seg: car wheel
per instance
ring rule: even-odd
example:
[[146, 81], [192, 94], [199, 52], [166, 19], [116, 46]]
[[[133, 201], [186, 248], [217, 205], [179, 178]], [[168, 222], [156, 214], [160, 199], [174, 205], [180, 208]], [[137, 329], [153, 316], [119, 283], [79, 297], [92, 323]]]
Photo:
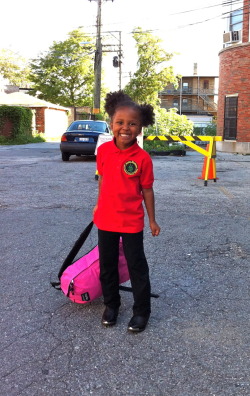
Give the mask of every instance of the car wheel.
[[62, 153], [62, 160], [65, 161], [69, 161], [70, 155], [70, 154], [63, 152]]

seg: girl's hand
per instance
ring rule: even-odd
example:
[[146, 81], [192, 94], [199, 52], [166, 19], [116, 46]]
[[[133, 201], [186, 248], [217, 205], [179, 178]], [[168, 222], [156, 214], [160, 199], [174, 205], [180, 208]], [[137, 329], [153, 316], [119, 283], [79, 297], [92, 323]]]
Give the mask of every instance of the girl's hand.
[[152, 221], [151, 223], [150, 221], [150, 227], [152, 234], [152, 236], [158, 236], [160, 232], [160, 228], [158, 224], [157, 225], [156, 221]]

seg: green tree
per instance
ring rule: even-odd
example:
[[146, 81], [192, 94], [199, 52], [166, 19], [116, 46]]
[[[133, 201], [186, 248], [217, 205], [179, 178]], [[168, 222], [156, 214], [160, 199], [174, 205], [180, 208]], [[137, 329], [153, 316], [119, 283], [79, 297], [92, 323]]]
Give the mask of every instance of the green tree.
[[199, 135], [212, 136], [216, 136], [217, 128], [217, 124], [215, 119], [214, 118], [211, 122], [204, 127], [204, 126], [202, 127], [198, 126], [194, 126], [194, 135]]
[[164, 135], [193, 135], [193, 124], [185, 115], [181, 115], [177, 114], [177, 110], [174, 108], [169, 109], [169, 111], [163, 108], [158, 107], [155, 111], [156, 115], [156, 125], [155, 134]]
[[149, 103], [154, 106], [159, 105], [160, 101], [159, 102], [158, 94], [167, 84], [172, 83], [177, 86], [178, 82], [177, 77], [176, 77], [172, 66], [167, 66], [167, 62], [169, 62], [174, 55], [171, 53], [167, 53], [160, 45], [162, 41], [160, 38], [154, 36], [150, 33], [143, 31], [140, 27], [133, 30], [133, 37], [136, 42], [136, 46], [138, 55], [137, 70], [132, 78], [125, 88], [126, 93], [130, 95], [134, 100], [140, 103]]
[[29, 85], [29, 78], [28, 80], [29, 70], [28, 61], [23, 57], [16, 53], [8, 49], [2, 49], [0, 52], [0, 74], [12, 84], [17, 86], [26, 87]]
[[217, 125], [216, 120], [212, 120], [205, 128], [204, 133], [207, 136], [216, 136], [217, 130]]
[[94, 73], [93, 67], [94, 63], [93, 59], [94, 55], [94, 43], [92, 38], [78, 29], [69, 33], [69, 37], [65, 41], [55, 42], [49, 49], [48, 53], [42, 55], [38, 58], [31, 61], [31, 70], [30, 79], [34, 85], [34, 90], [33, 94], [42, 99], [65, 106], [91, 106], [93, 95]]
[[150, 33], [142, 31], [141, 27], [133, 31], [133, 36], [136, 42], [136, 46], [138, 55], [138, 68], [131, 80], [124, 89], [126, 93], [130, 95], [133, 99], [139, 103], [146, 103], [150, 104], [154, 107], [156, 116], [156, 128], [151, 127], [145, 130], [145, 134], [159, 134], [190, 135], [193, 131], [193, 123], [187, 119], [185, 115], [178, 115], [175, 109], [171, 109], [168, 111], [160, 106], [159, 92], [163, 90], [165, 86], [171, 83], [177, 87], [179, 76], [175, 75], [172, 65], [168, 66], [168, 63], [172, 58], [174, 54], [166, 52], [161, 46], [162, 40], [154, 36]]

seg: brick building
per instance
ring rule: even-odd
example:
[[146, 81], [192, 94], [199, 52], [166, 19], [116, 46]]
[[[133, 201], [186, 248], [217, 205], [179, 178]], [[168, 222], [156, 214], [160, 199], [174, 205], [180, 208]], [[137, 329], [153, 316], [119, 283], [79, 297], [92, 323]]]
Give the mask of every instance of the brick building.
[[250, 153], [250, 55], [249, 22], [250, 0], [244, 0], [241, 5], [232, 5], [236, 2], [231, 2], [229, 12], [228, 25], [226, 31], [223, 36], [224, 48], [220, 51], [219, 56], [220, 63], [219, 78], [218, 107], [217, 122], [217, 134], [223, 137], [224, 141], [217, 145], [218, 150], [243, 153]]
[[33, 130], [39, 133], [43, 133], [47, 139], [59, 139], [65, 131], [69, 124], [68, 115], [70, 113], [70, 109], [68, 108], [53, 104], [21, 92], [14, 92], [8, 94], [4, 93], [0, 93], [0, 105], [16, 106], [20, 106], [30, 108], [33, 114]]

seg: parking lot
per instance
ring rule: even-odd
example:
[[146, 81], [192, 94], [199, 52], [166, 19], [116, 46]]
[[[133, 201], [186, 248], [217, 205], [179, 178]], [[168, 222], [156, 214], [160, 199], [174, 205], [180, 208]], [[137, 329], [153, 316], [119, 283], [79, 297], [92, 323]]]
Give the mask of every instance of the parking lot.
[[[117, 325], [112, 328], [103, 328], [100, 323], [103, 307], [101, 298], [89, 304], [73, 304], [61, 292], [51, 288], [50, 281], [57, 281], [57, 273], [68, 252], [83, 229], [91, 220], [97, 193], [94, 160], [72, 157], [69, 162], [62, 162], [58, 143], [44, 143], [13, 147], [0, 146], [1, 299], [0, 341], [1, 345], [0, 395], [17, 396], [63, 395], [126, 396], [231, 396], [250, 395], [250, 242], [250, 156], [217, 153], [217, 182], [209, 181], [207, 188], [200, 178], [204, 159], [198, 152], [188, 151], [185, 157], [153, 157], [155, 176], [156, 218], [161, 227], [161, 235], [153, 239], [147, 224], [145, 230], [145, 248], [150, 268], [152, 291], [160, 295], [159, 299], [152, 299], [152, 314], [147, 329], [142, 333], [134, 335], [127, 332], [127, 323], [131, 317], [132, 293], [122, 292], [122, 303]], [[97, 243], [97, 234], [94, 228], [82, 252], [87, 251]]]

